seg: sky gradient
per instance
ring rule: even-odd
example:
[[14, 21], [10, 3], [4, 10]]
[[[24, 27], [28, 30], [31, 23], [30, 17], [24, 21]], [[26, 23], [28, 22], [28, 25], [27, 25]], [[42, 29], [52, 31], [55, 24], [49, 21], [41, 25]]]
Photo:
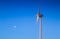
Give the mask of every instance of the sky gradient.
[[[38, 0], [0, 0], [0, 39], [38, 39], [38, 34], [39, 24], [36, 24], [36, 14], [38, 10]], [[40, 0], [40, 10], [41, 14], [43, 14], [44, 15], [42, 19], [43, 19], [43, 39], [60, 39], [60, 1], [58, 0], [53, 1], [55, 0]]]

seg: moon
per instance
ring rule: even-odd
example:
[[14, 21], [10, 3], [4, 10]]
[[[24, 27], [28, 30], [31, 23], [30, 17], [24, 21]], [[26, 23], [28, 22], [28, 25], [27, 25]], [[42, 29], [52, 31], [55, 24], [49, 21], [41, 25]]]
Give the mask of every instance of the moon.
[[13, 26], [13, 28], [16, 28], [16, 26]]

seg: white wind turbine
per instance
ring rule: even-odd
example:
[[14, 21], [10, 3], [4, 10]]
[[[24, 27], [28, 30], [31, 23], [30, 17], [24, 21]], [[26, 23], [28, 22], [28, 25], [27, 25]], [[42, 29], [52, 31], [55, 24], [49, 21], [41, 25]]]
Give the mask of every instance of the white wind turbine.
[[40, 12], [40, 0], [38, 3], [38, 13], [36, 15], [36, 21], [38, 22], [40, 19], [40, 23], [39, 32], [39, 39], [42, 39], [42, 16], [43, 16]]

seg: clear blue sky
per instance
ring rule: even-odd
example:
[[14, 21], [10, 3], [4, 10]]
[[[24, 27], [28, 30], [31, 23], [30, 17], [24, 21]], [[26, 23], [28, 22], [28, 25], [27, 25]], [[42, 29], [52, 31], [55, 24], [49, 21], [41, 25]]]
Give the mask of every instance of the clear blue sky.
[[[39, 26], [37, 25], [36, 24], [36, 15], [38, 7], [38, 5], [37, 7], [38, 1], [36, 0], [0, 0], [0, 39], [38, 39], [38, 30]], [[58, 0], [53, 1], [51, 0], [41, 0], [40, 3], [40, 12], [44, 15], [43, 20], [43, 39], [60, 39], [60, 2], [59, 4], [60, 1]]]

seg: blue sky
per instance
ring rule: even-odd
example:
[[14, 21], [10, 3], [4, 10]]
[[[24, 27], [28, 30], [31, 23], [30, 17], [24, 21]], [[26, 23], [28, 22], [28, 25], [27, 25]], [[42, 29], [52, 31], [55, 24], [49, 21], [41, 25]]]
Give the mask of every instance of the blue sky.
[[[38, 29], [39, 27], [37, 23], [36, 25], [36, 15], [38, 7], [37, 4], [38, 6], [38, 1], [36, 0], [0, 0], [0, 39], [38, 39]], [[58, 0], [52, 1], [54, 0], [41, 0], [40, 3], [40, 10], [41, 14], [45, 15], [43, 17], [43, 39], [60, 39], [59, 35], [60, 37], [60, 4], [59, 6], [60, 2], [59, 4], [60, 1]]]

